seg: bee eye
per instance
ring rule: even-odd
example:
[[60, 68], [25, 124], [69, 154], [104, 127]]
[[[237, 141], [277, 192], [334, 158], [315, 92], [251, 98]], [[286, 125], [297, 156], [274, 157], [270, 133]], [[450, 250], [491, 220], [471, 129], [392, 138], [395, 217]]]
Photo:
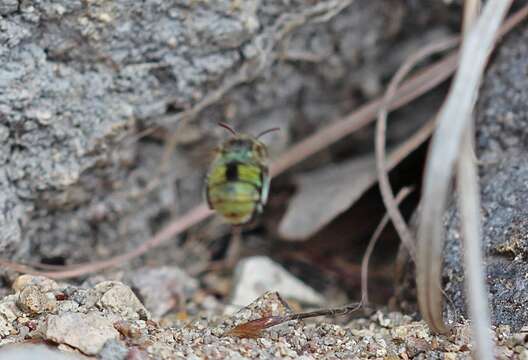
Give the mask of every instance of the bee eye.
[[253, 150], [258, 156], [262, 158], [266, 156], [266, 151], [264, 147], [260, 144], [256, 143], [258, 144], [254, 144], [253, 149]]

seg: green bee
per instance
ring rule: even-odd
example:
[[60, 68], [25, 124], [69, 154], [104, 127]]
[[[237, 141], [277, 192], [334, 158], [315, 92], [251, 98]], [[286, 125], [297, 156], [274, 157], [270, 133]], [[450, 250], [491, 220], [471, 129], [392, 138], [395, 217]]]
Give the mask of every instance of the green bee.
[[270, 178], [268, 168], [268, 154], [266, 146], [258, 139], [263, 135], [279, 129], [277, 128], [269, 129], [254, 137], [250, 135], [238, 133], [226, 123], [219, 123], [219, 125], [231, 132], [233, 137], [225, 141], [217, 150], [217, 154], [211, 166], [206, 179], [206, 197], [209, 207], [217, 212], [228, 222], [234, 225], [240, 225], [250, 222], [262, 209], [267, 200], [270, 184]]

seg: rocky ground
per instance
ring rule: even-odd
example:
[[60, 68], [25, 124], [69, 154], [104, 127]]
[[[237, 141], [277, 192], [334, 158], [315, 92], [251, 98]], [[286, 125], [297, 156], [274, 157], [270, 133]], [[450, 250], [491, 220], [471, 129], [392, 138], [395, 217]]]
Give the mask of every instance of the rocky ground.
[[[11, 260], [57, 266], [102, 259], [135, 248], [172, 220], [202, 201], [203, 179], [210, 152], [225, 135], [215, 124], [221, 119], [251, 134], [278, 125], [282, 130], [267, 140], [273, 158], [295, 143], [381, 94], [388, 80], [405, 58], [419, 47], [460, 31], [460, 1], [277, 0], [144, 0], [88, 1], [0, 0], [0, 255]], [[337, 201], [356, 183], [357, 161], [372, 156], [372, 129], [367, 127], [275, 179], [266, 212], [244, 234], [243, 257], [233, 274], [207, 270], [212, 261], [224, 259], [231, 228], [214, 220], [194, 228], [163, 247], [125, 264], [120, 270], [62, 283], [0, 269], [0, 359], [96, 357], [101, 359], [244, 358], [396, 358], [469, 359], [472, 341], [465, 320], [464, 275], [460, 260], [460, 237], [455, 200], [446, 213], [445, 290], [458, 323], [450, 336], [435, 336], [415, 317], [412, 268], [398, 305], [411, 304], [404, 314], [384, 310], [358, 318], [291, 322], [265, 330], [260, 338], [244, 339], [226, 335], [233, 326], [249, 319], [291, 311], [282, 298], [296, 311], [344, 303], [359, 296], [359, 263], [366, 244], [384, 211], [372, 179], [346, 206], [319, 222], [313, 215], [329, 215], [325, 208], [318, 209], [311, 196], [317, 193], [323, 202]], [[500, 358], [528, 359], [526, 347], [528, 248], [527, 177], [528, 28], [523, 24], [502, 40], [486, 74], [475, 110], [482, 203], [483, 234], [493, 319]], [[397, 144], [434, 115], [446, 91], [440, 87], [389, 117], [388, 145]], [[390, 230], [383, 235], [371, 268], [370, 296], [384, 307], [395, 290], [391, 278], [398, 239]], [[419, 190], [424, 147], [391, 174], [394, 188], [410, 184]], [[159, 167], [168, 142], [177, 144], [166, 159], [167, 169]], [[292, 227], [278, 225], [291, 218], [303, 220]], [[323, 176], [333, 170], [341, 176]], [[346, 177], [349, 183], [331, 181]], [[417, 196], [407, 213], [417, 206]]]
[[[277, 292], [266, 292], [245, 307], [226, 306], [197, 290], [194, 281], [176, 268], [149, 269], [150, 274], [142, 276], [144, 280], [151, 277], [152, 283], [133, 290], [121, 281], [105, 281], [77, 286], [56, 282], [46, 278], [22, 275], [13, 284], [12, 293], [0, 300], [0, 345], [12, 344], [0, 350], [0, 357], [9, 355], [9, 359], [23, 359], [39, 355], [38, 359], [61, 359], [60, 354], [66, 359], [83, 359], [94, 358], [106, 360], [145, 359], [261, 359], [281, 358], [294, 359], [470, 359], [471, 342], [468, 324], [457, 324], [449, 336], [432, 335], [423, 321], [414, 321], [410, 316], [395, 312], [378, 311], [369, 317], [350, 320], [338, 325], [331, 319], [306, 322], [292, 321], [264, 330], [258, 338], [241, 338], [228, 333], [236, 325], [265, 316], [290, 314], [292, 310]], [[507, 325], [495, 328], [498, 356], [502, 359], [528, 359], [528, 328], [514, 334]], [[176, 307], [162, 294], [167, 290], [162, 287], [169, 284], [180, 288], [171, 294], [178, 300], [177, 312], [171, 311]], [[45, 344], [49, 349], [38, 347], [34, 344]], [[138, 299], [146, 297], [146, 306]]]

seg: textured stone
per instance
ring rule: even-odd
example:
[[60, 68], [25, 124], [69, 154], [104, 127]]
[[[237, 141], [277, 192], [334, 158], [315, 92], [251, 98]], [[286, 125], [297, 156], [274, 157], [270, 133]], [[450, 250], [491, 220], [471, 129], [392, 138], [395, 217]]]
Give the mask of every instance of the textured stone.
[[0, 338], [3, 337], [5, 337], [9, 335], [14, 333], [16, 331], [15, 328], [12, 323], [7, 320], [4, 316], [0, 316]]
[[122, 283], [113, 281], [106, 281], [96, 285], [95, 290], [102, 294], [97, 304], [101, 308], [109, 310], [121, 316], [126, 319], [136, 320], [137, 319], [149, 319], [150, 315], [144, 306], [130, 288]]
[[[245, 1], [161, 1], [157, 0], [69, 1], [0, 0], [0, 206], [0, 252], [4, 255], [56, 264], [92, 260], [133, 247], [153, 234], [168, 214], [181, 213], [202, 200], [202, 179], [204, 151], [213, 147], [218, 135], [212, 124], [227, 119], [240, 130], [251, 130], [280, 125], [285, 134], [280, 145], [271, 149], [277, 152], [295, 137], [302, 137], [330, 119], [349, 111], [366, 98], [379, 94], [384, 80], [410, 51], [429, 39], [424, 33], [437, 36], [447, 29], [439, 20], [447, 8], [440, 0], [424, 6], [417, 2], [355, 0]], [[170, 173], [158, 176], [163, 145], [159, 139], [130, 139], [141, 128], [163, 124], [162, 133], [169, 134], [178, 122], [173, 119], [185, 110], [208, 98], [210, 105], [191, 122], [197, 134], [191, 144], [179, 126], [176, 135], [184, 139], [170, 161]], [[212, 96], [220, 89], [224, 89], [223, 96]], [[154, 188], [151, 184], [153, 178], [160, 181]]]
[[102, 360], [126, 360], [128, 355], [129, 351], [126, 346], [122, 341], [114, 340], [108, 340], [105, 344], [102, 350], [99, 354], [99, 358]]
[[16, 278], [11, 287], [16, 292], [20, 292], [26, 287], [31, 285], [35, 285], [39, 287], [42, 291], [46, 292], [58, 289], [58, 284], [54, 280], [41, 276], [37, 276], [25, 274], [20, 276]]
[[[510, 325], [513, 330], [518, 330], [528, 322], [528, 309], [525, 305], [528, 301], [528, 210], [526, 206], [528, 202], [528, 161], [525, 155], [528, 150], [527, 136], [528, 132], [528, 27], [524, 24], [501, 43], [491, 65], [485, 76], [476, 109], [477, 149], [479, 164], [481, 199], [481, 214], [483, 243], [492, 319], [495, 325]], [[461, 256], [462, 251], [459, 213], [454, 203], [445, 215], [446, 239], [444, 277], [447, 281], [446, 288], [447, 296], [456, 306], [460, 315], [465, 314], [465, 301], [464, 274]]]
[[43, 345], [33, 345], [28, 344], [24, 345], [13, 345], [4, 347], [0, 351], [0, 358], [14, 360], [32, 360], [36, 359], [41, 360], [82, 360], [86, 358], [78, 354], [70, 353], [66, 353], [62, 351], [57, 351], [51, 347], [47, 347]]
[[18, 299], [17, 304], [19, 308], [30, 315], [40, 314], [44, 312], [53, 312], [57, 306], [55, 298], [53, 294], [44, 292], [39, 286], [35, 285], [30, 285], [23, 288], [19, 295]]
[[231, 303], [238, 305], [246, 305], [268, 291], [276, 291], [285, 298], [290, 298], [304, 303], [320, 305], [324, 304], [324, 298], [314, 290], [286, 271], [283, 267], [264, 256], [257, 256], [243, 259], [237, 266], [235, 273], [234, 287], [231, 298]]
[[114, 328], [111, 321], [96, 313], [80, 314], [82, 313], [67, 313], [60, 315], [49, 315], [47, 322], [47, 328], [44, 335], [46, 339], [62, 344], [66, 344], [79, 350], [88, 355], [95, 355], [100, 352], [107, 341], [119, 338], [119, 333]]
[[198, 282], [185, 273], [184, 271], [176, 267], [162, 267], [158, 268], [141, 268], [135, 271], [129, 276], [131, 285], [139, 294], [145, 306], [150, 312], [154, 318], [159, 318], [172, 309], [178, 311], [184, 307], [186, 300], [192, 296], [198, 287]]

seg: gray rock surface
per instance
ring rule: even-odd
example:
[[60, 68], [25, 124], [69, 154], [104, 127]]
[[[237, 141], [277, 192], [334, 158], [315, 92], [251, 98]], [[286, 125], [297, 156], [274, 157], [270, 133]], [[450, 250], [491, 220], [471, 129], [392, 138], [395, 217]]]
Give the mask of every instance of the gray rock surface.
[[119, 334], [113, 325], [111, 321], [96, 313], [90, 313], [86, 314], [78, 313], [67, 313], [60, 315], [50, 315], [47, 320], [47, 328], [44, 335], [46, 339], [62, 344], [66, 344], [79, 350], [85, 354], [90, 355], [95, 355], [99, 353], [107, 341], [118, 338]]
[[154, 318], [158, 319], [170, 310], [178, 310], [185, 304], [187, 299], [191, 298], [198, 288], [198, 281], [188, 275], [182, 270], [176, 267], [166, 267], [156, 268], [139, 268], [127, 276], [133, 289], [137, 291], [146, 307]]
[[58, 289], [59, 286], [56, 281], [47, 278], [42, 276], [37, 276], [24, 274], [26, 275], [19, 275], [11, 285], [12, 289], [18, 292], [22, 291], [25, 288], [29, 286], [38, 286], [42, 291], [47, 292], [52, 291]]
[[[148, 238], [169, 215], [183, 211], [201, 200], [201, 178], [205, 165], [200, 169], [195, 160], [203, 157], [204, 149], [212, 148], [215, 122], [225, 118], [239, 128], [265, 127], [271, 121], [291, 130], [294, 139], [314, 130], [324, 120], [348, 111], [362, 101], [379, 93], [383, 78], [392, 72], [410, 50], [446, 30], [439, 20], [447, 12], [442, 1], [421, 5], [413, 1], [260, 1], [131, 0], [103, 1], [6, 1], [0, 4], [0, 182], [0, 253], [5, 256], [59, 263], [66, 263], [103, 257], [134, 246]], [[178, 128], [178, 148], [170, 163], [170, 172], [159, 178], [157, 186], [150, 186], [158, 173], [162, 149], [158, 138], [134, 140], [129, 137], [138, 130], [160, 124], [162, 134], [172, 131], [183, 111], [194, 106], [202, 110], [192, 123]]]
[[[493, 322], [497, 324], [508, 324], [514, 329], [519, 329], [528, 323], [528, 277], [528, 210], [526, 206], [528, 202], [528, 160], [525, 155], [528, 150], [528, 27], [523, 26], [505, 39], [499, 48], [485, 77], [476, 110], [477, 146], [478, 156], [480, 163], [481, 208], [485, 259]], [[447, 283], [446, 294], [463, 313], [465, 299], [463, 282], [464, 276], [461, 264], [459, 220], [456, 207], [452, 206], [446, 216], [447, 238], [444, 277]]]
[[129, 351], [126, 346], [122, 341], [116, 340], [110, 340], [105, 343], [105, 345], [102, 350], [98, 355], [100, 359], [105, 360], [123, 360], [127, 359], [127, 354], [128, 356]]
[[25, 312], [31, 315], [41, 314], [47, 311], [52, 313], [56, 307], [56, 303], [55, 296], [42, 290], [43, 289], [36, 285], [31, 285], [24, 288], [20, 291], [17, 303], [18, 307]]
[[119, 315], [124, 319], [135, 320], [139, 319], [146, 320], [150, 318], [150, 315], [144, 306], [130, 288], [122, 283], [114, 281], [106, 281], [100, 283], [95, 286], [95, 290], [102, 295], [97, 302], [97, 306], [101, 308], [112, 312]]
[[10, 296], [4, 297], [0, 303], [0, 337], [5, 337], [16, 333], [17, 331], [14, 325], [14, 321], [21, 315], [21, 311], [18, 308], [16, 304], [17, 297], [15, 294]]
[[43, 345], [29, 345], [16, 345], [8, 346], [0, 350], [0, 358], [12, 360], [32, 360], [36, 359], [43, 360], [82, 360], [87, 358], [81, 355], [59, 351]]
[[313, 289], [291, 274], [279, 264], [267, 257], [263, 256], [249, 257], [240, 261], [235, 270], [234, 287], [232, 292], [231, 303], [240, 306], [246, 305], [265, 292], [272, 291], [279, 292], [285, 299], [293, 299], [300, 302], [314, 305], [323, 306], [325, 302], [324, 297]]

